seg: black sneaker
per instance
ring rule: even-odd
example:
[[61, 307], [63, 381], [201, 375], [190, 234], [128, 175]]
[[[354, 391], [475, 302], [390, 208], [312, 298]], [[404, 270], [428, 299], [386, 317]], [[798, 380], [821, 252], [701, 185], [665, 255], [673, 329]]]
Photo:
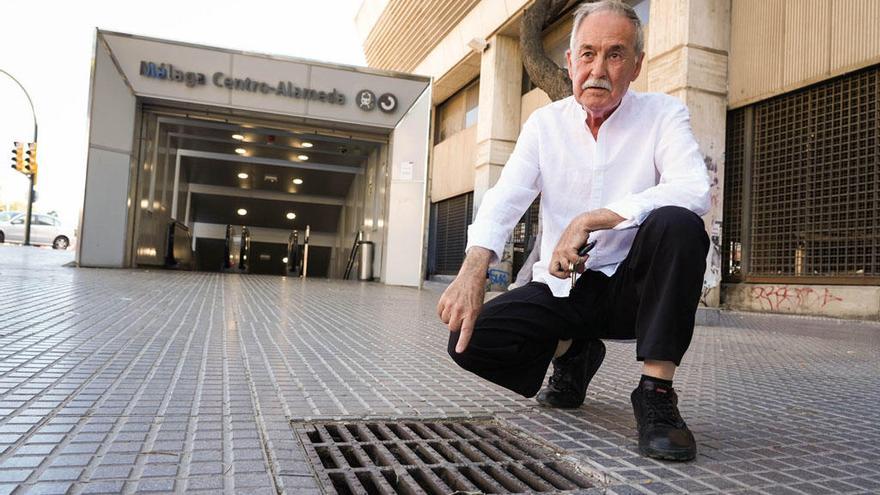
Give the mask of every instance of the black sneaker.
[[606, 351], [604, 344], [599, 340], [591, 340], [584, 342], [584, 348], [570, 357], [568, 353], [553, 360], [553, 373], [550, 378], [548, 386], [541, 390], [536, 397], [537, 402], [542, 406], [556, 408], [577, 408], [584, 402], [587, 386], [603, 362]]
[[672, 387], [668, 387], [645, 379], [630, 395], [638, 428], [639, 438], [639, 450], [643, 455], [658, 459], [678, 461], [688, 461], [695, 458], [697, 451], [695, 439], [682, 418], [677, 407], [677, 396]]

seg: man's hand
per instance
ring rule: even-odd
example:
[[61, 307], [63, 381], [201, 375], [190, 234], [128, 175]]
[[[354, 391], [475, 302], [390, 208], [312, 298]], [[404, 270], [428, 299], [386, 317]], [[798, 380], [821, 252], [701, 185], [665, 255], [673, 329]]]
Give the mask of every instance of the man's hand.
[[582, 273], [585, 269], [585, 264], [589, 256], [579, 257], [578, 250], [585, 245], [591, 232], [611, 228], [626, 219], [610, 210], [601, 209], [577, 215], [570, 223], [562, 234], [552, 254], [548, 268], [549, 273], [558, 278], [564, 279], [570, 277], [572, 273], [569, 269], [569, 263], [573, 264], [578, 273]]
[[464, 352], [470, 340], [477, 317], [482, 307], [485, 294], [485, 284], [486, 274], [491, 256], [491, 251], [481, 247], [475, 246], [469, 249], [467, 256], [456, 278], [443, 293], [437, 307], [437, 312], [441, 320], [446, 324], [451, 332], [461, 331], [456, 347], [456, 353]]
[[586, 242], [592, 230], [587, 227], [587, 217], [590, 213], [584, 213], [574, 218], [563, 232], [552, 254], [548, 268], [549, 273], [555, 277], [564, 279], [570, 277], [572, 272], [569, 269], [570, 263], [574, 265], [576, 270], [580, 273], [584, 272], [584, 267], [583, 263], [588, 259], [588, 255], [583, 257], [578, 256], [578, 251]]

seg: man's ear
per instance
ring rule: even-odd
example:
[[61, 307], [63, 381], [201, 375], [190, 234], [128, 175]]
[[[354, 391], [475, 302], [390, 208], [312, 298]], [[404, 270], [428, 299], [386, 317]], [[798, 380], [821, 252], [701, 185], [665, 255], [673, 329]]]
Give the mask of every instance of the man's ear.
[[635, 71], [633, 77], [632, 77], [630, 82], [631, 82], [635, 81], [638, 77], [642, 68], [642, 64], [645, 56], [645, 52], [641, 52], [638, 56], [637, 59]]
[[566, 62], [569, 78], [569, 79], [574, 80], [574, 74], [571, 57], [571, 50], [567, 49], [565, 53], [566, 55]]

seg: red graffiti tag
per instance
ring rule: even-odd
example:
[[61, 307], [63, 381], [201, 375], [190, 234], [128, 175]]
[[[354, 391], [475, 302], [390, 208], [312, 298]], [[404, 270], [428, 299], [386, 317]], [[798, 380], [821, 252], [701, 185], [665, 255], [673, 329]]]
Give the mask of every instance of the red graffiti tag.
[[751, 289], [750, 295], [753, 300], [758, 301], [762, 308], [776, 311], [781, 310], [792, 310], [812, 308], [823, 308], [830, 303], [844, 300], [835, 295], [827, 288], [818, 290], [808, 287], [770, 286], [758, 286]]

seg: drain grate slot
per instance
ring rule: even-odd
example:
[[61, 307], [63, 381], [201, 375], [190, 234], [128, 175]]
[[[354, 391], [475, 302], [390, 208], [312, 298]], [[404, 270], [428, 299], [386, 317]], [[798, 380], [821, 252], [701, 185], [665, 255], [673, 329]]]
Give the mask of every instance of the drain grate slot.
[[476, 493], [499, 494], [522, 493], [557, 493], [593, 487], [596, 482], [581, 474], [575, 466], [560, 460], [559, 454], [494, 421], [399, 421], [308, 422], [292, 424], [325, 491], [340, 494], [423, 494]]

